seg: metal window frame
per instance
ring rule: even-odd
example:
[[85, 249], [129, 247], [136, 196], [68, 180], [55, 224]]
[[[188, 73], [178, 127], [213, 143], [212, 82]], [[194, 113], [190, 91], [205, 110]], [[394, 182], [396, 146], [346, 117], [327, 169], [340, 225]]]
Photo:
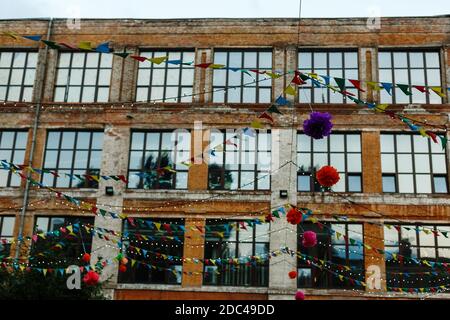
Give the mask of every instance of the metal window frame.
[[[239, 279], [235, 278], [234, 279], [232, 284], [224, 284], [223, 282], [222, 273], [218, 274], [217, 283], [211, 284], [206, 283], [206, 276], [205, 274], [207, 265], [203, 263], [203, 280], [202, 284], [206, 286], [223, 286], [246, 287], [267, 287], [269, 282], [269, 269], [270, 265], [269, 260], [266, 260], [264, 265], [267, 269], [267, 283], [259, 284], [255, 273], [250, 273], [250, 284], [248, 285], [243, 284], [243, 285], [237, 283]], [[240, 232], [241, 228], [237, 227], [235, 231], [236, 232], [236, 236], [235, 240], [229, 241], [225, 241], [221, 238], [219, 242], [216, 246], [223, 247], [226, 243], [234, 245], [235, 251], [235, 258], [239, 258], [239, 244], [252, 244], [252, 256], [256, 256], [256, 244], [266, 244], [270, 245], [270, 239], [267, 241], [256, 241], [256, 232], [257, 224], [255, 224], [251, 227], [252, 231], [252, 241], [246, 242], [241, 242], [240, 237]], [[205, 240], [204, 253], [205, 259], [211, 259], [206, 257], [206, 249], [208, 245], [214, 246], [214, 241], [207, 241], [205, 235]], [[206, 219], [205, 226], [217, 225], [212, 222], [216, 219]], [[227, 220], [227, 223], [235, 223], [238, 225], [239, 222], [243, 222], [246, 220], [236, 220]], [[270, 233], [270, 227], [269, 230]], [[270, 246], [269, 249], [270, 252]]]
[[[98, 97], [99, 89], [104, 88], [108, 88], [110, 91], [111, 85], [112, 71], [113, 63], [111, 58], [111, 67], [102, 67], [101, 65], [102, 57], [103, 53], [91, 52], [76, 52], [61, 50], [58, 54], [58, 63], [56, 69], [56, 75], [54, 93], [55, 95], [58, 88], [64, 88], [64, 97], [63, 102], [68, 103], [94, 103], [98, 102]], [[99, 76], [101, 70], [110, 70], [110, 82], [108, 86], [99, 84]], [[84, 84], [85, 76], [87, 70], [95, 70], [97, 71], [94, 85], [88, 85]], [[81, 70], [82, 72], [80, 85], [71, 85], [70, 81], [73, 70]], [[84, 88], [94, 88], [94, 98], [92, 102], [83, 102], [83, 94]], [[97, 64], [97, 67], [86, 67], [88, 54], [98, 54], [99, 56]], [[73, 67], [73, 60], [74, 54], [78, 53], [84, 55], [83, 67]], [[80, 92], [77, 101], [68, 101], [68, 97], [70, 88], [80, 88]], [[66, 70], [69, 72], [67, 74], [66, 85], [62, 85], [58, 84], [58, 70]], [[70, 54], [69, 65], [68, 67], [59, 67], [62, 52], [63, 53]]]
[[[331, 154], [344, 154], [345, 166], [345, 171], [337, 171], [341, 174], [345, 174], [345, 191], [334, 191], [334, 192], [357, 193], [363, 193], [363, 179], [362, 181], [363, 171], [362, 136], [361, 132], [339, 132], [339, 131], [334, 134], [344, 135], [344, 151], [342, 152], [331, 151], [330, 137], [327, 138], [327, 151], [316, 152], [322, 154], [327, 154], [327, 162], [329, 166], [331, 159]], [[361, 161], [361, 172], [348, 172], [348, 162], [347, 155], [349, 154], [359, 154]], [[311, 166], [310, 168], [312, 169], [309, 175], [314, 175], [316, 171], [313, 166], [314, 154], [315, 154], [314, 147], [314, 139], [310, 138], [310, 151], [308, 152], [299, 150], [301, 146], [297, 145], [296, 155], [308, 155], [310, 160]], [[359, 135], [360, 150], [359, 152], [353, 151], [347, 151], [347, 135]], [[358, 176], [360, 177], [360, 191], [349, 191], [349, 176], [353, 177]], [[315, 189], [316, 185], [313, 177], [310, 177], [310, 186], [309, 191], [299, 191], [298, 176], [306, 176], [301, 174], [299, 169], [297, 169], [297, 192], [320, 192]], [[301, 131], [297, 131], [297, 140], [299, 135], [306, 135]]]
[[[98, 151], [103, 152], [103, 145], [101, 149], [97, 149], [92, 147], [94, 133], [99, 133], [104, 131], [96, 130], [89, 130], [69, 129], [59, 130], [47, 130], [43, 161], [43, 169], [56, 171], [63, 170], [70, 170], [70, 174], [73, 175], [75, 170], [88, 170], [92, 168], [89, 168], [93, 151]], [[75, 157], [77, 151], [88, 151], [88, 159], [86, 168], [75, 168]], [[70, 168], [60, 168], [59, 163], [61, 152], [65, 150], [70, 150], [73, 152], [72, 157]], [[64, 132], [74, 132], [75, 134], [73, 145], [73, 149], [62, 149], [62, 138]], [[76, 145], [77, 147], [78, 133], [85, 132], [89, 133], [89, 145], [88, 149], [77, 149]], [[68, 189], [71, 188], [98, 188], [98, 184], [96, 187], [88, 186], [78, 187], [74, 185], [74, 179], [69, 178], [69, 187], [63, 187], [57, 186], [58, 181], [58, 177], [54, 176], [53, 175], [51, 187]], [[47, 167], [45, 166], [47, 155], [47, 151], [57, 151], [56, 166], [55, 168]], [[48, 143], [49, 139], [48, 139], [50, 132], [59, 132], [58, 148], [48, 148]], [[44, 174], [41, 175], [41, 182], [45, 181], [44, 180]], [[93, 168], [93, 170], [99, 170], [100, 173], [101, 168]]]
[[[316, 53], [326, 53], [326, 68], [319, 68], [320, 70], [325, 69], [329, 77], [330, 70], [342, 70], [342, 78], [348, 81], [346, 77], [346, 70], [356, 70], [358, 75], [358, 79], [354, 79], [359, 81], [359, 66], [360, 62], [358, 48], [349, 49], [333, 48], [298, 48], [297, 53], [297, 69], [301, 71], [300, 64], [300, 53], [311, 53], [311, 72], [315, 73], [316, 71], [314, 59]], [[321, 88], [326, 91], [326, 101], [318, 102], [315, 101], [315, 87], [312, 83], [311, 85], [304, 85], [298, 87], [298, 97], [296, 97], [296, 102], [299, 103], [324, 104], [330, 104], [335, 102], [330, 102], [330, 98], [331, 94], [330, 89]], [[341, 53], [342, 64], [342, 68], [332, 67], [330, 65], [330, 53]], [[357, 67], [355, 68], [346, 67], [345, 60], [345, 53], [356, 53], [357, 62]], [[301, 90], [309, 90], [310, 94], [310, 101], [301, 101]], [[344, 95], [341, 103], [345, 104], [349, 103], [349, 99]], [[346, 90], [351, 89], [355, 89], [355, 87], [347, 85], [345, 87]], [[360, 92], [361, 91], [357, 90], [357, 95], [360, 99]]]
[[[260, 89], [270, 89], [270, 98], [273, 94], [273, 82], [272, 80], [270, 86], [261, 85], [260, 79], [261, 75], [256, 73], [255, 77], [256, 81], [254, 86], [247, 85], [246, 87], [255, 88], [255, 102], [244, 102], [243, 100], [245, 87], [243, 85], [245, 83], [244, 72], [241, 72], [239, 85], [235, 85], [237, 88], [232, 88], [229, 83], [230, 73], [235, 71], [224, 69], [214, 69], [212, 77], [212, 90], [214, 91], [226, 88], [230, 88], [232, 90], [240, 90], [240, 95], [239, 102], [229, 102], [228, 94], [230, 90], [224, 90], [224, 97], [223, 101], [214, 102], [214, 93], [213, 96], [213, 103], [254, 103], [258, 104], [267, 102], [260, 102], [260, 95], [259, 93]], [[271, 64], [271, 68], [263, 68], [266, 70], [272, 70], [274, 65], [273, 60], [273, 49], [269, 48], [218, 48], [214, 50], [214, 64], [215, 62], [215, 53], [226, 53], [226, 66], [230, 66], [230, 53], [240, 53], [240, 66], [234, 67], [244, 69], [245, 52], [249, 53], [252, 52], [256, 53], [255, 69], [259, 70], [260, 60], [260, 53], [270, 53], [272, 61]], [[225, 75], [225, 85], [215, 85], [214, 76], [215, 73], [221, 70], [226, 70]]]
[[[271, 188], [271, 177], [269, 174], [269, 185], [268, 189], [259, 189], [259, 180], [258, 175], [265, 172], [270, 173], [270, 169], [267, 171], [262, 171], [258, 169], [258, 165], [259, 153], [261, 152], [269, 153], [272, 158], [272, 149], [259, 151], [258, 149], [259, 141], [260, 134], [272, 135], [271, 130], [267, 130], [264, 132], [255, 132], [255, 164], [253, 170], [242, 170], [242, 154], [247, 152], [247, 150], [242, 151], [242, 139], [238, 139], [239, 144], [239, 148], [236, 150], [231, 150], [232, 153], [238, 153], [238, 161], [239, 161], [237, 169], [227, 170], [225, 169], [226, 161], [226, 157], [228, 146], [225, 142], [227, 141], [227, 129], [219, 130], [222, 135], [223, 147], [222, 155], [223, 165], [220, 169], [215, 169], [211, 170], [209, 165], [208, 168], [208, 190], [228, 190], [251, 191], [269, 191]], [[225, 171], [233, 172], [237, 172], [238, 181], [237, 182], [237, 189], [225, 189]], [[241, 174], [244, 172], [252, 172], [254, 180], [252, 180], [254, 183], [254, 189], [241, 189]], [[211, 188], [210, 179], [210, 174], [213, 172], [219, 172], [221, 177], [221, 186], [218, 188]]]
[[[11, 150], [11, 157], [10, 162], [14, 162], [13, 161], [16, 151], [25, 151], [26, 153], [27, 147], [26, 145], [24, 149], [16, 147], [17, 138], [17, 134], [20, 133], [26, 133], [27, 135], [27, 140], [28, 138], [28, 131], [26, 130], [17, 130], [1, 129], [0, 132], [0, 145], [3, 138], [3, 133], [8, 131], [14, 133], [13, 142], [12, 148], [1, 148], [0, 150]], [[18, 186], [11, 186], [11, 178], [13, 174], [10, 170], [8, 173], [6, 185], [5, 187], [11, 187], [16, 188], [20, 187], [20, 182]]]
[[[5, 102], [8, 101], [10, 88], [13, 87], [20, 87], [19, 101], [23, 101], [23, 97], [25, 89], [31, 88], [33, 90], [34, 86], [34, 82], [36, 79], [37, 62], [35, 67], [28, 67], [28, 61], [30, 53], [35, 53], [38, 55], [38, 51], [30, 50], [15, 49], [13, 50], [0, 50], [0, 60], [3, 53], [12, 53], [11, 63], [9, 67], [0, 67], [0, 71], [3, 70], [9, 70], [8, 81], [7, 79], [7, 84], [0, 85], [0, 87], [6, 87], [5, 96]], [[20, 85], [12, 85], [11, 83], [12, 71], [16, 69], [23, 70], [23, 73]], [[25, 53], [25, 61], [23, 67], [13, 67], [17, 52], [18, 53]], [[29, 85], [25, 85], [25, 79], [27, 70], [35, 70], [35, 75], [33, 80], [33, 84]], [[32, 100], [32, 96], [31, 98], [30, 103]]]
[[[381, 171], [383, 177], [387, 176], [394, 177], [395, 181], [395, 192], [382, 192], [389, 194], [397, 193], [402, 194], [444, 194], [444, 195], [449, 193], [449, 184], [447, 176], [447, 172], [434, 174], [433, 170], [433, 166], [432, 157], [435, 154], [440, 155], [444, 155], [447, 164], [448, 161], [446, 152], [440, 153], [433, 152], [431, 146], [431, 142], [427, 138], [427, 147], [428, 151], [426, 153], [422, 152], [415, 152], [414, 145], [414, 138], [415, 134], [411, 133], [404, 133], [380, 132], [380, 140], [382, 135], [387, 135], [393, 136], [394, 150], [393, 152], [383, 152], [380, 148], [380, 155], [387, 154], [394, 155], [395, 172], [391, 172], [385, 173]], [[425, 175], [425, 174], [430, 176], [431, 192], [429, 193], [418, 193], [417, 190], [416, 175]], [[415, 154], [427, 155], [429, 163], [430, 171], [429, 173], [416, 173], [415, 158]], [[413, 192], [409, 193], [401, 192], [399, 184], [399, 174], [409, 174], [413, 176]], [[399, 173], [398, 155], [400, 154], [411, 155], [412, 163], [412, 173]], [[411, 152], [398, 152], [397, 147], [397, 137], [401, 135], [408, 136], [410, 137]], [[437, 177], [444, 177], [446, 182], [447, 193], [437, 192], [435, 191], [434, 178]], [[445, 169], [447, 170], [447, 166]]]
[[[193, 93], [195, 78], [195, 71], [193, 72], [192, 85], [183, 85], [182, 80], [183, 70], [195, 70], [195, 66], [189, 66], [182, 64], [175, 67], [169, 67], [169, 63], [164, 63], [164, 66], [160, 67], [152, 63], [147, 67], [143, 63], [139, 63], [136, 80], [135, 96], [137, 97], [137, 93], [140, 88], [147, 88], [147, 98], [145, 102], [148, 102], [154, 100], [161, 100], [162, 104], [174, 98], [176, 103], [192, 103], [193, 96], [191, 96], [191, 101], [182, 102], [181, 100], [185, 97], [181, 95], [184, 88], [190, 88], [192, 93]], [[154, 58], [156, 52], [163, 52], [168, 56], [170, 52], [176, 53], [180, 53], [180, 58], [183, 62], [184, 54], [187, 53], [193, 53], [195, 62], [196, 49], [192, 48], [168, 49], [162, 48], [153, 48], [149, 49], [141, 49], [140, 54], [151, 53], [151, 58]], [[164, 70], [164, 83], [161, 85], [153, 85], [153, 71], [156, 70]], [[168, 70], [178, 70], [178, 85], [168, 85], [167, 80]], [[146, 85], [139, 85], [138, 80], [139, 72], [142, 70], [149, 70], [150, 73], [149, 78], [149, 83]], [[163, 88], [162, 98], [158, 99], [151, 99], [152, 88]], [[177, 97], [166, 97], [167, 88], [177, 88]]]
[[[377, 57], [379, 60], [379, 53], [389, 53], [390, 63], [391, 67], [378, 67], [378, 76], [380, 70], [391, 70], [391, 75], [392, 83], [394, 86], [396, 85], [395, 76], [395, 70], [407, 70], [408, 78], [408, 83], [404, 83], [412, 88], [410, 90], [416, 90], [411, 86], [415, 84], [411, 76], [411, 70], [419, 70], [423, 69], [424, 73], [424, 86], [428, 88], [428, 79], [427, 70], [438, 70], [440, 79], [440, 88], [443, 84], [442, 74], [441, 53], [439, 48], [400, 49], [399, 48], [395, 49], [382, 48], [380, 51], [379, 49]], [[394, 68], [394, 53], [398, 53], [403, 51], [407, 56], [407, 66], [402, 68]], [[411, 67], [410, 60], [410, 53], [421, 53], [423, 61], [423, 68]], [[439, 67], [427, 67], [426, 53], [430, 53], [430, 52], [438, 54]], [[396, 87], [394, 87], [391, 93], [390, 103], [397, 104], [396, 91]], [[430, 95], [423, 93], [425, 97], [426, 104], [430, 104]], [[413, 99], [413, 95], [408, 96], [409, 104], [414, 104]], [[442, 104], [444, 98], [440, 97], [441, 101], [439, 102]]]
[[[144, 168], [145, 158], [145, 154], [148, 152], [158, 152], [157, 167], [160, 168], [160, 163], [162, 152], [162, 133], [176, 133], [176, 141], [178, 141], [179, 133], [172, 130], [163, 129], [161, 130], [154, 129], [152, 130], [131, 130], [130, 144], [129, 151], [128, 160], [129, 158], [128, 165], [127, 176], [129, 177], [131, 173], [138, 172], [142, 172], [142, 170], [131, 169], [131, 160], [130, 162], [132, 152], [142, 152], [141, 168]], [[157, 182], [157, 187], [148, 189], [143, 188], [132, 188], [127, 184], [126, 188], [132, 190], [137, 190], [141, 189], [146, 190], [187, 190], [188, 188], [189, 176], [187, 176], [187, 184], [186, 188], [178, 188], [176, 187], [178, 172], [188, 173], [190, 168], [182, 169], [177, 169], [177, 152], [178, 150], [176, 142], [173, 149], [169, 151], [174, 153], [173, 169], [177, 171], [177, 172], [172, 173], [172, 187], [168, 189], [169, 188], [160, 188], [159, 179]], [[147, 141], [147, 133], [158, 133], [159, 138], [158, 145], [158, 150], [146, 149]], [[133, 133], [144, 133], [143, 150], [132, 149], [133, 139]], [[143, 178], [139, 177], [139, 184], [143, 184]], [[185, 151], [189, 151], [191, 154], [191, 146], [188, 150], [182, 150]], [[189, 130], [191, 137], [192, 139], [192, 130]]]

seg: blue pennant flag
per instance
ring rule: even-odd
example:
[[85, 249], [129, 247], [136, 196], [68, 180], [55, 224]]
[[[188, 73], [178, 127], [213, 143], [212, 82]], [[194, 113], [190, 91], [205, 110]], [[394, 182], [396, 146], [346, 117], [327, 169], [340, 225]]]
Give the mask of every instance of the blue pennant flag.
[[23, 36], [23, 38], [24, 38], [35, 41], [40, 41], [42, 37], [43, 36], [37, 35], [33, 35], [35, 36]]
[[392, 83], [386, 83], [382, 82], [381, 84], [383, 88], [387, 91], [389, 95], [392, 95], [391, 92], [393, 86]]
[[289, 103], [289, 101], [280, 95], [276, 100], [275, 102], [279, 105], [281, 106], [288, 105]]
[[169, 60], [165, 62], [168, 62], [166, 63], [178, 65], [182, 64], [182, 60]]
[[101, 44], [94, 50], [101, 53], [110, 53], [111, 51], [109, 47], [109, 42], [106, 42]]

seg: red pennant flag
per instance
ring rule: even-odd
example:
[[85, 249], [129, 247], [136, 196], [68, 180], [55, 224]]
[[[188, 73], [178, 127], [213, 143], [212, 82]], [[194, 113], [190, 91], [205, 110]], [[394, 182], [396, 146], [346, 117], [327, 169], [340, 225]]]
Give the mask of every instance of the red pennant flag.
[[300, 73], [297, 71], [295, 71], [295, 75], [292, 81], [291, 82], [295, 84], [300, 85], [306, 84], [307, 83], [300, 78]]
[[135, 223], [133, 218], [129, 217], [127, 219], [130, 224], [134, 227], [136, 227]]
[[77, 50], [80, 49], [75, 46], [67, 43], [58, 43], [61, 45], [67, 48], [74, 50]]
[[239, 224], [240, 225], [242, 229], [247, 230], [247, 229], [244, 222], [242, 221], [240, 221]]
[[263, 112], [258, 118], [264, 119], [268, 119], [269, 121], [273, 123], [274, 121], [272, 117], [268, 114], [265, 112]]
[[238, 145], [237, 144], [233, 142], [229, 139], [225, 141], [225, 144], [230, 145], [232, 145], [236, 147], [237, 149]]
[[396, 119], [396, 114], [392, 111], [385, 111], [385, 114], [389, 116], [390, 118], [395, 119]]
[[92, 211], [95, 215], [97, 213], [98, 209], [98, 208], [94, 206], [91, 208], [91, 213]]
[[349, 82], [353, 84], [353, 86], [359, 90], [359, 91], [364, 92], [366, 91], [362, 89], [361, 86], [361, 82], [359, 80], [349, 79]]
[[438, 143], [437, 137], [436, 136], [433, 132], [429, 131], [426, 131], [426, 135], [427, 134], [430, 136], [434, 143]]
[[200, 226], [196, 226], [196, 227], [199, 231], [203, 233], [202, 227]]
[[193, 65], [196, 67], [204, 68], [208, 68], [212, 63], [201, 63], [203, 64], [199, 64]]
[[429, 93], [426, 87], [424, 86], [414, 85], [413, 87], [417, 89], [418, 90], [423, 93], [427, 93], [427, 94]]
[[147, 59], [146, 57], [136, 56], [129, 56], [132, 58], [140, 62], [143, 62], [147, 60]]
[[124, 175], [118, 175], [117, 177], [122, 181], [125, 183], [128, 183], [128, 181]]

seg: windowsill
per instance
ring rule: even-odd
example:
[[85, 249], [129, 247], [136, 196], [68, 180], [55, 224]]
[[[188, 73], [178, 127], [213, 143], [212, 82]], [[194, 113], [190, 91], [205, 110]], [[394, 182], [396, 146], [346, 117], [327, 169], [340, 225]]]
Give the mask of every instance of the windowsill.
[[195, 194], [220, 194], [241, 195], [251, 194], [258, 195], [270, 195], [271, 191], [269, 190], [208, 190], [210, 189], [204, 190], [200, 190], [178, 189], [126, 189], [125, 192], [127, 194], [138, 193], [136, 194], [157, 193], [163, 193], [174, 194], [181, 193], [186, 194], [184, 193]]
[[118, 290], [150, 290], [173, 291], [184, 291], [207, 292], [216, 292], [239, 293], [255, 293], [268, 294], [268, 287], [248, 287], [226, 286], [212, 286], [188, 287], [182, 287], [181, 285], [147, 284], [118, 284], [117, 287]]

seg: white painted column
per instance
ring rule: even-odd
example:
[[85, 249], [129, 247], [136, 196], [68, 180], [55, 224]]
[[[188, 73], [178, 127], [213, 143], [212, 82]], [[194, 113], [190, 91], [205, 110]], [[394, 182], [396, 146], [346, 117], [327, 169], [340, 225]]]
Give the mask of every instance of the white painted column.
[[[129, 128], [106, 125], [105, 130], [103, 145], [101, 175], [127, 175], [128, 159], [128, 155], [130, 136], [130, 132]], [[120, 250], [112, 242], [101, 239], [97, 236], [93, 236], [91, 259], [92, 264], [96, 264], [100, 255], [104, 260], [109, 259], [110, 263], [103, 270], [101, 281], [104, 281], [105, 294], [111, 298], [113, 297], [113, 290], [117, 283], [118, 273], [118, 264], [113, 258], [119, 254]], [[100, 179], [97, 200], [98, 207], [119, 214], [122, 212], [123, 200], [123, 194], [127, 185], [122, 181], [106, 180]], [[122, 219], [113, 219], [110, 215], [102, 216], [100, 215], [95, 217], [95, 226], [121, 232], [122, 230]], [[114, 196], [108, 196], [105, 193], [106, 186], [112, 186], [114, 189]], [[110, 209], [100, 204], [106, 204], [111, 207]], [[111, 238], [117, 238], [112, 236], [107, 236]]]
[[[296, 128], [280, 128], [272, 130], [272, 157], [271, 198], [271, 204], [272, 210], [278, 206], [282, 206], [288, 203], [295, 205], [297, 204], [297, 188], [296, 167], [291, 161], [295, 163], [296, 151]], [[269, 299], [292, 299], [297, 287], [296, 280], [288, 278], [288, 271], [296, 270], [297, 258], [286, 254], [270, 258], [269, 275]], [[296, 226], [288, 223], [285, 216], [280, 216], [280, 218], [275, 218], [271, 225], [270, 244], [270, 250], [278, 250], [282, 247], [288, 247], [292, 250], [297, 251], [297, 239]], [[289, 197], [284, 199], [280, 198], [280, 190], [287, 190]]]

